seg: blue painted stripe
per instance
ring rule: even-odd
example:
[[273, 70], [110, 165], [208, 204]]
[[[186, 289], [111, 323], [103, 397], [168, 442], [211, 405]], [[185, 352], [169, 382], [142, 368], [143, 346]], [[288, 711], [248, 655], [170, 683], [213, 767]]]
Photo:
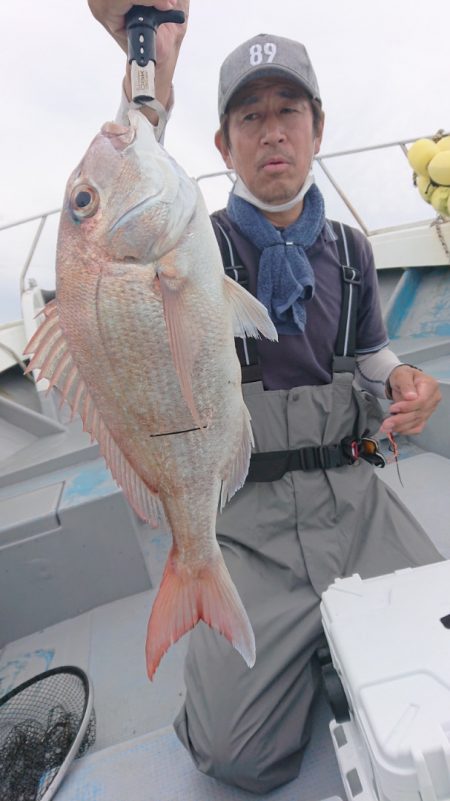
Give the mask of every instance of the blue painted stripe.
[[120, 490], [114, 481], [102, 458], [81, 467], [71, 476], [66, 480], [65, 485], [60, 503], [60, 509], [69, 507], [112, 494], [116, 493]]
[[398, 285], [393, 304], [389, 309], [385, 320], [389, 338], [392, 339], [398, 336], [401, 325], [409, 313], [414, 304], [416, 295], [427, 269], [415, 268], [409, 268], [404, 273]]
[[0, 665], [0, 695], [2, 696], [26, 680], [32, 675], [36, 675], [49, 669], [54, 658], [55, 653], [55, 649], [37, 649], [33, 651], [24, 653]]

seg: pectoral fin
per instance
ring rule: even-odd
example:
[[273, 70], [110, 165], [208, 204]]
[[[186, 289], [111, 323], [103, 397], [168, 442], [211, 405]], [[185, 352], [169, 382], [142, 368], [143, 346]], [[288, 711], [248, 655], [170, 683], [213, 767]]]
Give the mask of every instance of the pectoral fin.
[[235, 281], [224, 274], [225, 289], [227, 297], [230, 302], [232, 310], [234, 335], [237, 337], [250, 337], [259, 338], [260, 334], [270, 340], [274, 341], [278, 341], [278, 334], [265, 306], [246, 290]]
[[203, 424], [195, 404], [193, 393], [193, 377], [195, 360], [198, 350], [198, 342], [196, 333], [192, 330], [190, 313], [186, 306], [186, 295], [182, 288], [172, 288], [164, 275], [160, 275], [160, 283], [165, 319], [172, 358], [178, 377], [182, 394], [196, 425], [201, 428]]

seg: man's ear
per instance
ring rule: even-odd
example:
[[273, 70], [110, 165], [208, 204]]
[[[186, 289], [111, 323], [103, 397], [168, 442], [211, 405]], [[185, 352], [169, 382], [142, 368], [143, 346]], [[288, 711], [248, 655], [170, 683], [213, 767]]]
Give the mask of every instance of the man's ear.
[[314, 139], [314, 154], [316, 155], [319, 153], [322, 140], [325, 118], [324, 112], [322, 110], [321, 114], [321, 118], [315, 132]]
[[214, 140], [216, 147], [219, 151], [228, 169], [234, 169], [234, 166], [232, 158], [229, 147], [226, 143], [224, 135], [222, 129], [216, 131]]

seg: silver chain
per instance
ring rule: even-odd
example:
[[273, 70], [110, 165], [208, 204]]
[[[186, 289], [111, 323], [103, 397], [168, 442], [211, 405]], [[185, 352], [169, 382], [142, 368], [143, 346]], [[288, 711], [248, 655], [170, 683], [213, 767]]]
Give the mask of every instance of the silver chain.
[[450, 264], [450, 250], [444, 237], [441, 227], [443, 223], [448, 222], [448, 220], [442, 216], [440, 214], [432, 224], [435, 228], [439, 239], [443, 249], [446, 255], [448, 263]]

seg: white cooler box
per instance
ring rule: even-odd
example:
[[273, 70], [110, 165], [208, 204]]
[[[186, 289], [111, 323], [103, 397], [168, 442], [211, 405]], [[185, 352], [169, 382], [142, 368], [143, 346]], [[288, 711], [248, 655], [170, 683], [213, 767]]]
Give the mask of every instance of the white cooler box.
[[338, 714], [342, 722], [331, 721], [330, 728], [348, 799], [360, 801], [450, 801], [450, 561], [413, 569], [407, 569], [373, 579], [362, 580], [359, 575], [336, 580], [322, 596], [322, 617], [334, 667], [340, 678], [349, 707], [349, 716]]

